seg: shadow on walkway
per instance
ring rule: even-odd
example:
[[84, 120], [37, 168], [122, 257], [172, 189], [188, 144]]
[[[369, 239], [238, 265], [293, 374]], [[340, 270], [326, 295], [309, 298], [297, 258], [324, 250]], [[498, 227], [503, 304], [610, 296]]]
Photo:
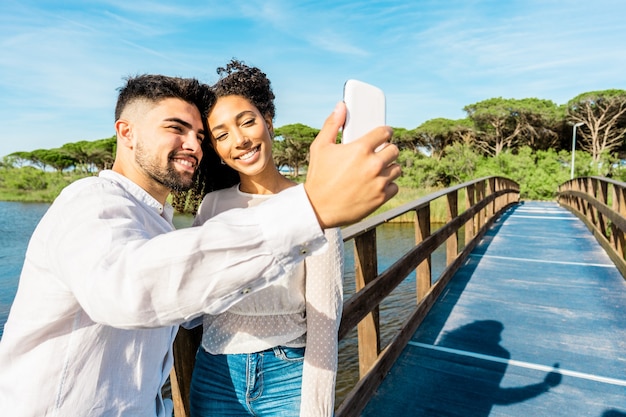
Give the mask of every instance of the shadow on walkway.
[[[363, 416], [397, 415], [412, 416], [437, 416], [488, 417], [494, 405], [507, 405], [523, 402], [546, 393], [551, 388], [560, 384], [562, 377], [558, 370], [558, 364], [555, 364], [555, 370], [546, 374], [542, 381], [520, 387], [502, 387], [501, 383], [506, 371], [510, 353], [500, 345], [501, 335], [504, 328], [501, 322], [493, 320], [482, 320], [473, 322], [446, 333], [436, 345], [425, 345], [413, 343], [399, 360], [384, 383], [371, 400]], [[396, 393], [384, 392], [386, 387], [411, 386], [411, 392], [405, 391]], [[376, 398], [387, 399], [384, 404]], [[618, 417], [611, 414], [602, 417]]]

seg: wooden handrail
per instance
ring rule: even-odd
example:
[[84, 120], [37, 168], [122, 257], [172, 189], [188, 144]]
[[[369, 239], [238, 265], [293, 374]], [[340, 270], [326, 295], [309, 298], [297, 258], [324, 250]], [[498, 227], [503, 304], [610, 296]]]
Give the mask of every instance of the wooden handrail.
[[[335, 413], [336, 417], [358, 416], [418, 327], [455, 272], [465, 261], [491, 224], [510, 206], [519, 202], [519, 185], [513, 181], [502, 177], [484, 177], [436, 192], [343, 229], [344, 241], [354, 240], [356, 293], [344, 302], [343, 314], [339, 332], [340, 339], [344, 338], [355, 326], [358, 332], [360, 379], [339, 405]], [[416, 245], [401, 256], [388, 268], [379, 274], [375, 268], [377, 256], [375, 236], [376, 228], [395, 218], [414, 211]], [[416, 307], [387, 346], [380, 348], [380, 324], [378, 318], [379, 305], [413, 270], [417, 273], [416, 296]], [[448, 221], [435, 232], [431, 233], [430, 209], [434, 201], [444, 198], [447, 208]], [[430, 263], [433, 251], [446, 244], [446, 267], [433, 285]], [[459, 230], [464, 227], [465, 237], [463, 248], [459, 253]], [[459, 194], [462, 190], [465, 194], [464, 210], [459, 213]]]
[[557, 198], [558, 203], [567, 208], [584, 222], [615, 264], [622, 276], [626, 277], [626, 247], [625, 243], [626, 223], [626, 183], [602, 177], [591, 176], [576, 178], [561, 184], [558, 189]]

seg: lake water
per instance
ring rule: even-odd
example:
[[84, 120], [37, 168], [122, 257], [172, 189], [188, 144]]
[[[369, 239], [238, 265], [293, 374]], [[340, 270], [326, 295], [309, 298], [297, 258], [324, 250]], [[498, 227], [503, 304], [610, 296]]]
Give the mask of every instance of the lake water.
[[48, 208], [50, 204], [17, 203], [0, 201], [0, 338], [3, 333], [4, 326], [10, 307], [15, 295], [24, 257], [29, 239], [37, 224]]
[[[17, 203], [0, 201], [0, 338], [1, 338], [10, 307], [15, 295], [24, 257], [29, 239], [37, 224], [48, 208], [50, 204]], [[401, 325], [416, 305], [415, 294], [415, 274], [413, 273], [398, 286], [380, 306], [381, 337], [383, 346], [390, 340], [393, 334]], [[377, 242], [379, 254], [378, 265], [379, 271], [383, 271], [414, 245], [414, 229], [412, 224], [387, 223], [377, 230]], [[355, 329], [339, 345], [339, 369], [337, 379], [337, 400], [338, 404], [358, 380], [358, 358]], [[345, 261], [344, 294], [346, 298], [354, 293], [354, 267], [352, 242], [347, 242], [345, 249]], [[434, 253], [432, 262], [433, 276], [437, 277], [442, 271], [445, 260], [445, 247]], [[176, 216], [174, 223], [179, 228], [191, 226], [191, 216]]]
[[[11, 305], [15, 296], [25, 254], [30, 238], [38, 223], [48, 209], [50, 205], [46, 203], [20, 203], [0, 201], [0, 338], [1, 338]], [[176, 216], [174, 222], [177, 227], [187, 227], [191, 225], [193, 219], [189, 216]]]

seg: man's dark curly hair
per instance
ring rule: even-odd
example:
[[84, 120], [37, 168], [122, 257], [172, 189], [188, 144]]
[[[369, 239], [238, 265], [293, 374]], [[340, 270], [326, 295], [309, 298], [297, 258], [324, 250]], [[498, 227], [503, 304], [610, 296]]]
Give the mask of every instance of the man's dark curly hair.
[[164, 99], [171, 98], [178, 98], [196, 106], [200, 113], [205, 124], [208, 110], [214, 103], [215, 98], [213, 93], [208, 85], [201, 83], [197, 80], [192, 78], [185, 78], [148, 74], [140, 75], [126, 78], [126, 84], [119, 89], [119, 94], [115, 110], [115, 118], [116, 122], [120, 118], [123, 111], [129, 104], [137, 100], [147, 100], [156, 103]]
[[[275, 116], [275, 109], [274, 102], [275, 96], [272, 90], [270, 81], [265, 74], [258, 67], [251, 67], [238, 60], [233, 59], [224, 67], [220, 67], [216, 70], [220, 78], [212, 87], [216, 100], [221, 97], [233, 95], [244, 97], [254, 105], [263, 116], [273, 120]], [[203, 157], [199, 166], [196, 186], [192, 192], [196, 201], [200, 199], [209, 192], [230, 187], [240, 182], [238, 172], [226, 165], [222, 164], [220, 159], [214, 150], [209, 140], [204, 140], [203, 145]], [[208, 111], [209, 114], [215, 104], [214, 100]]]

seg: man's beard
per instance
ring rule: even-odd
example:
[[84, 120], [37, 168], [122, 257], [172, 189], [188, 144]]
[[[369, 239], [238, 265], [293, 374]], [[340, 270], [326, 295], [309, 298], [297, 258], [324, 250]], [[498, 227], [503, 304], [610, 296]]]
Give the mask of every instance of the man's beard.
[[196, 172], [192, 175], [187, 175], [187, 173], [181, 173], [176, 170], [172, 161], [178, 152], [173, 151], [168, 154], [168, 163], [167, 167], [161, 167], [154, 159], [149, 157], [140, 143], [137, 146], [135, 159], [137, 163], [146, 174], [155, 181], [171, 190], [173, 192], [181, 192], [188, 191], [194, 183]]

